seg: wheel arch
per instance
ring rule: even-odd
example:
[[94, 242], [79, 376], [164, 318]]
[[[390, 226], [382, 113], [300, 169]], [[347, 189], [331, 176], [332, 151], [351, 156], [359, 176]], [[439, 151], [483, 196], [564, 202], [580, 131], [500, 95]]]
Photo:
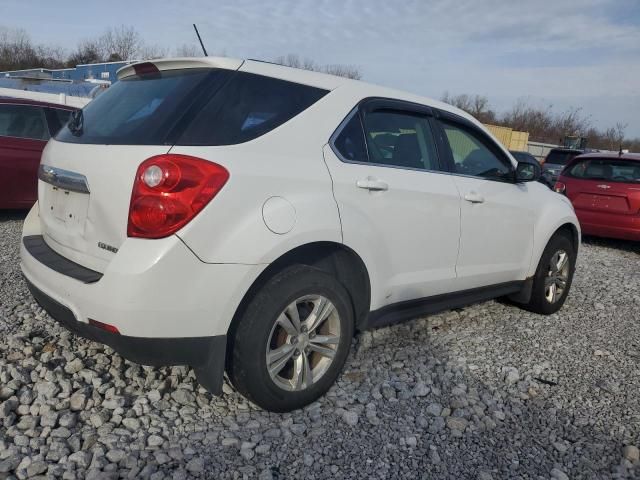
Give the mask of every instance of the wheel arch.
[[267, 266], [254, 281], [243, 297], [234, 315], [228, 330], [227, 339], [231, 341], [237, 326], [245, 311], [249, 301], [262, 286], [277, 273], [290, 266], [298, 264], [310, 266], [334, 275], [349, 293], [354, 311], [355, 326], [359, 325], [369, 312], [371, 299], [371, 290], [369, 274], [364, 262], [358, 254], [350, 248], [342, 244], [329, 241], [319, 241], [298, 246], [283, 254]]
[[557, 228], [549, 238], [549, 240], [557, 234], [561, 233], [565, 233], [569, 237], [572, 242], [576, 256], [580, 246], [580, 233], [576, 225], [570, 222], [567, 222]]
[[534, 245], [531, 260], [527, 274], [527, 278], [534, 275], [541, 257], [546, 247], [553, 236], [562, 233], [566, 234], [571, 241], [577, 255], [581, 242], [581, 230], [578, 220], [568, 199], [561, 197], [557, 194], [549, 192], [550, 197], [546, 202], [542, 202], [542, 207], [536, 221], [534, 228]]

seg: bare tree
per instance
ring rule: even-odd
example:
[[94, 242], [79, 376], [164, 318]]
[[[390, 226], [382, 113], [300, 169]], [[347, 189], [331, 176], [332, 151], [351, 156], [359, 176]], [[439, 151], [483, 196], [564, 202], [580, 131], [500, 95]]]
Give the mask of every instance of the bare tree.
[[82, 40], [79, 44], [75, 51], [71, 53], [66, 62], [68, 67], [75, 67], [76, 65], [85, 64], [98, 63], [104, 61], [105, 57], [104, 49], [100, 43], [94, 40]]
[[202, 49], [194, 44], [184, 44], [176, 48], [175, 53], [175, 57], [202, 57], [203, 55]]
[[584, 115], [581, 107], [572, 107], [556, 116], [553, 123], [553, 129], [560, 134], [560, 138], [567, 136], [584, 136], [590, 127], [590, 118]]
[[628, 125], [627, 123], [619, 122], [617, 122], [615, 127], [616, 131], [617, 140], [618, 140], [619, 149], [622, 149], [624, 140], [625, 138], [625, 132]]
[[36, 49], [32, 43], [30, 38], [26, 31], [22, 29], [11, 29], [4, 27], [0, 27], [0, 70], [17, 70], [29, 68], [39, 61], [38, 55]]
[[102, 34], [94, 38], [82, 40], [75, 51], [71, 54], [67, 61], [67, 65], [72, 67], [78, 64], [108, 62], [130, 61], [140, 59], [152, 59], [166, 57], [170, 49], [161, 46], [145, 44], [140, 35], [133, 27], [121, 25], [122, 26], [109, 28]]
[[149, 60], [163, 58], [167, 57], [169, 54], [169, 48], [156, 45], [143, 45], [138, 51], [137, 59], [144, 60]]
[[144, 45], [144, 44], [138, 32], [133, 27], [122, 25], [121, 26], [108, 28], [97, 40], [100, 45], [104, 59], [118, 59], [113, 61], [123, 61], [136, 59]]
[[617, 150], [621, 148], [624, 140], [627, 124], [619, 122], [616, 125], [605, 130], [603, 135], [606, 143], [606, 148], [610, 150]]
[[441, 97], [441, 101], [450, 104], [467, 112], [483, 123], [494, 123], [496, 120], [496, 115], [494, 111], [489, 108], [489, 101], [487, 97], [479, 95], [472, 95], [462, 94], [454, 96], [449, 94], [449, 92], [445, 92]]
[[45, 68], [55, 69], [64, 67], [67, 54], [66, 50], [62, 47], [50, 46], [46, 46], [38, 45], [36, 49], [37, 54], [41, 61], [41, 65]]
[[356, 67], [352, 65], [345, 65], [335, 64], [333, 65], [326, 65], [322, 70], [326, 73], [356, 80], [360, 80], [362, 77], [360, 70]]
[[301, 59], [297, 54], [289, 54], [288, 55], [278, 57], [273, 61], [278, 64], [290, 67], [313, 71], [321, 72], [358, 80], [362, 78], [361, 72], [356, 66], [350, 65], [330, 64], [332, 65], [320, 65], [308, 58]]

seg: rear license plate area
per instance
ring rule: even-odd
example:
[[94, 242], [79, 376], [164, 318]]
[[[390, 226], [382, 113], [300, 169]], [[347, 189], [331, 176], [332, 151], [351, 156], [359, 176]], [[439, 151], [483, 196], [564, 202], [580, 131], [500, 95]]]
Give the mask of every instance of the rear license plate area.
[[63, 226], [66, 233], [83, 233], [88, 209], [89, 195], [66, 190], [53, 186], [47, 187], [46, 206], [49, 210], [51, 216], [59, 226]]

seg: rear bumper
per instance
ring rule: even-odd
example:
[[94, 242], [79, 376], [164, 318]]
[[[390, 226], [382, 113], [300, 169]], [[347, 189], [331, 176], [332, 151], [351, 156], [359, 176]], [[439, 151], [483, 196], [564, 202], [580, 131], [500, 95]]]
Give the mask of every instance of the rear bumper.
[[49, 313], [52, 318], [76, 335], [107, 345], [125, 358], [133, 362], [148, 366], [188, 365], [195, 368], [199, 382], [214, 394], [219, 394], [221, 390], [225, 363], [226, 339], [225, 335], [206, 337], [164, 338], [151, 338], [127, 336], [109, 332], [89, 324], [77, 321], [72, 311], [40, 290], [27, 280], [27, 285], [36, 302]]
[[62, 265], [64, 259], [42, 257], [32, 254], [25, 244], [29, 237], [42, 235], [36, 206], [25, 219], [20, 251], [22, 271], [27, 280], [39, 290], [71, 311], [76, 321], [88, 325], [90, 319], [115, 326], [122, 335], [134, 337], [157, 338], [206, 337], [225, 335], [237, 308], [244, 295], [265, 265], [215, 264], [203, 263], [175, 236], [157, 240], [128, 239], [122, 244], [98, 279], [89, 283], [78, 279], [73, 264], [69, 266]]
[[611, 213], [603, 213], [581, 210], [576, 210], [576, 214], [579, 220], [583, 234], [596, 236], [636, 241], [640, 241], [640, 215], [623, 215]]
[[[22, 272], [36, 300], [58, 321], [74, 333], [110, 346], [124, 357], [137, 363], [154, 366], [167, 365], [188, 365], [194, 367], [200, 383], [215, 394], [220, 390], [224, 368], [226, 336], [231, 321], [243, 297], [265, 265], [208, 264], [201, 261], [175, 236], [157, 240], [127, 239], [103, 271], [88, 282], [82, 267], [60, 256], [52, 255], [43, 244], [25, 246], [42, 235], [36, 204], [25, 220], [20, 252]], [[89, 319], [116, 327], [120, 334], [109, 333], [90, 324]]]

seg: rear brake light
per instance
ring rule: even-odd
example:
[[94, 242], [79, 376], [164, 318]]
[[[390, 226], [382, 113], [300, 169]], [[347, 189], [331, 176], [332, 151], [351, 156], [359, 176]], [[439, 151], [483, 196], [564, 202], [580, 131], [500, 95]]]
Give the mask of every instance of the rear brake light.
[[165, 154], [152, 157], [144, 161], [138, 168], [134, 182], [130, 205], [127, 233], [128, 237], [151, 238], [162, 238], [171, 235], [188, 223], [210, 202], [226, 183], [230, 174], [223, 166], [195, 157], [177, 154]]
[[155, 74], [160, 72], [156, 65], [150, 62], [146, 62], [133, 65], [134, 70], [136, 75]]
[[565, 183], [558, 181], [555, 183], [554, 190], [555, 192], [559, 193], [564, 194], [566, 190], [566, 186]]

